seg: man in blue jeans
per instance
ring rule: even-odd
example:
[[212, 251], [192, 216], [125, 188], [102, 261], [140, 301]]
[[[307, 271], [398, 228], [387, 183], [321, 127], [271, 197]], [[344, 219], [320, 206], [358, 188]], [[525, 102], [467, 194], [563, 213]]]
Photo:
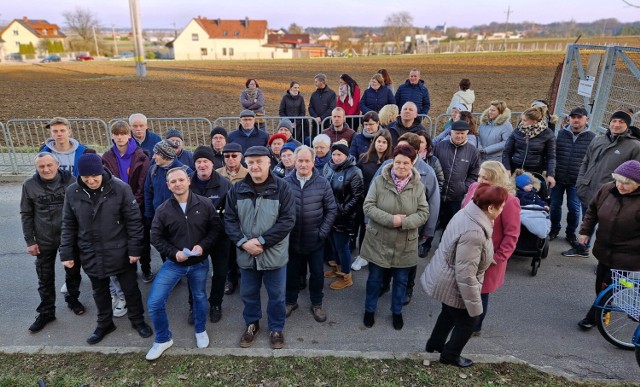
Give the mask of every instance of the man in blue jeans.
[[556, 239], [561, 229], [562, 208], [565, 192], [567, 197], [567, 206], [568, 210], [565, 237], [572, 247], [577, 248], [576, 230], [581, 219], [581, 204], [576, 191], [576, 182], [582, 161], [592, 140], [596, 134], [588, 129], [589, 118], [585, 109], [581, 107], [577, 107], [570, 112], [568, 125], [558, 131], [556, 145], [556, 183], [551, 192], [550, 214], [551, 222], [550, 240]]
[[268, 297], [267, 311], [271, 345], [274, 350], [284, 347], [285, 299], [286, 272], [288, 259], [289, 235], [295, 223], [295, 211], [293, 195], [287, 183], [270, 172], [270, 150], [263, 146], [251, 146], [244, 154], [249, 174], [234, 185], [228, 193], [224, 219], [226, 233], [237, 248], [237, 263], [241, 272], [240, 293], [244, 306], [243, 317], [247, 325], [239, 343], [242, 348], [250, 347], [259, 331], [259, 321], [262, 316], [260, 292], [263, 282], [267, 291]]
[[173, 345], [172, 333], [169, 329], [167, 314], [165, 308], [169, 294], [183, 277], [187, 277], [190, 290], [193, 296], [193, 309], [196, 343], [198, 348], [208, 347], [209, 340], [205, 327], [206, 323], [207, 305], [206, 285], [209, 269], [208, 256], [213, 245], [222, 229], [221, 221], [211, 200], [190, 192], [190, 179], [184, 168], [173, 168], [166, 173], [167, 185], [173, 195], [157, 208], [151, 228], [151, 240], [153, 245], [166, 260], [154, 280], [147, 302], [148, 310], [156, 332], [154, 343], [146, 356], [146, 360], [155, 360]]
[[297, 300], [300, 289], [300, 268], [308, 264], [310, 273], [309, 288], [311, 307], [311, 312], [318, 323], [326, 321], [326, 313], [323, 307], [323, 288], [324, 284], [323, 263], [325, 242], [337, 213], [337, 207], [330, 183], [314, 169], [315, 152], [310, 147], [303, 145], [294, 150], [295, 172], [285, 178], [293, 193], [295, 205], [296, 221], [290, 235], [289, 252], [289, 261], [287, 267], [286, 296], [286, 317], [290, 316], [293, 311], [298, 308]]

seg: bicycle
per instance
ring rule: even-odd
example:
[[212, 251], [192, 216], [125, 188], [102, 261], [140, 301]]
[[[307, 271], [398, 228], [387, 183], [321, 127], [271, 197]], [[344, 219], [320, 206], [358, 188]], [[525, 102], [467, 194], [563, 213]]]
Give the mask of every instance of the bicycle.
[[594, 302], [596, 310], [596, 323], [599, 331], [608, 342], [620, 348], [630, 350], [635, 349], [636, 360], [640, 366], [640, 272], [612, 269], [612, 283], [608, 287], [601, 291]]

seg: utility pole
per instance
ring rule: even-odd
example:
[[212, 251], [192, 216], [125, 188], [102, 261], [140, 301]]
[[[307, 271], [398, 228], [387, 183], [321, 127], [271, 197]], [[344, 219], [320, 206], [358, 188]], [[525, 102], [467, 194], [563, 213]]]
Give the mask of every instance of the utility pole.
[[142, 33], [138, 3], [138, 0], [129, 0], [130, 11], [133, 37], [135, 49], [135, 56], [136, 70], [137, 76], [142, 77], [146, 77], [146, 67], [143, 41], [142, 37]]
[[96, 52], [96, 56], [100, 56], [100, 55], [97, 38], [96, 33], [95, 26], [92, 27], [94, 41]]
[[114, 46], [114, 56], [118, 56], [118, 49], [116, 37], [115, 32], [115, 27], [112, 23], [112, 34]]
[[507, 46], [506, 48], [507, 39], [508, 25], [510, 14], [514, 12], [510, 10], [510, 5], [509, 5], [507, 10], [506, 13], [505, 31], [504, 44], [504, 49], [506, 52]]
[[176, 22], [173, 22], [172, 25], [173, 25], [174, 33], [174, 39], [177, 38], [177, 35]]

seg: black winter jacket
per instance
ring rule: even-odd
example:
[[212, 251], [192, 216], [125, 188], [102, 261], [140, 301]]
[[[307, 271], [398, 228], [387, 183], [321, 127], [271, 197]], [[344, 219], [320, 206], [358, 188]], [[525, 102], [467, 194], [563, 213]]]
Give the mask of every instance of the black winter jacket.
[[279, 117], [287, 117], [306, 116], [306, 109], [305, 105], [304, 98], [300, 93], [296, 96], [291, 95], [288, 90], [283, 96], [280, 103], [279, 110]]
[[468, 142], [461, 146], [456, 146], [450, 141], [440, 141], [434, 148], [433, 155], [437, 157], [441, 164], [445, 179], [441, 194], [441, 202], [454, 201], [462, 201], [471, 184], [477, 181], [480, 165], [480, 157], [478, 149]]
[[27, 246], [38, 244], [41, 249], [52, 249], [57, 250], [60, 244], [60, 240], [62, 219], [65, 191], [76, 179], [72, 177], [70, 173], [59, 169], [56, 178], [51, 181], [45, 181], [36, 173], [23, 183], [20, 210], [23, 233]]
[[105, 278], [124, 272], [131, 267], [129, 256], [141, 256], [143, 249], [143, 226], [141, 214], [137, 203], [129, 186], [115, 177], [106, 169], [102, 175], [103, 181], [95, 204], [86, 185], [78, 177], [77, 182], [69, 186], [66, 192], [63, 214], [60, 253], [60, 261], [69, 261], [74, 259], [77, 246], [82, 267], [88, 275], [99, 278]]
[[397, 117], [396, 121], [391, 122], [388, 129], [390, 132], [392, 138], [392, 142], [393, 146], [397, 146], [398, 139], [401, 135], [408, 132], [415, 133], [422, 131], [428, 132], [426, 128], [419, 119], [415, 119], [410, 127], [406, 127], [403, 125], [401, 117]]
[[337, 98], [336, 93], [327, 86], [325, 88], [321, 89], [318, 88], [315, 92], [313, 92], [310, 98], [309, 105], [309, 115], [313, 117], [319, 117], [323, 119], [330, 116], [332, 111], [336, 106]]
[[512, 172], [517, 169], [521, 168], [528, 172], [534, 172], [541, 173], [546, 170], [548, 176], [555, 176], [556, 162], [556, 140], [553, 131], [547, 127], [543, 132], [531, 139], [527, 139], [523, 132], [518, 129], [514, 130], [510, 136], [506, 141], [502, 156], [503, 165]]
[[[222, 230], [221, 221], [211, 199], [190, 192], [187, 202], [186, 212], [182, 210], [174, 195], [157, 208], [151, 228], [151, 242], [161, 255], [181, 266], [190, 266], [207, 259], [212, 247]], [[192, 249], [197, 244], [203, 249], [203, 255], [190, 257], [185, 262], [177, 262], [176, 257], [177, 252], [185, 248]]]
[[289, 245], [289, 250], [298, 253], [308, 253], [322, 247], [326, 238], [329, 234], [337, 213], [337, 207], [331, 186], [326, 179], [314, 171], [310, 179], [305, 182], [304, 187], [300, 187], [300, 182], [294, 172], [285, 178], [292, 191], [296, 210], [296, 219], [294, 227], [290, 234]]
[[569, 186], [575, 186], [581, 165], [588, 148], [595, 135], [588, 127], [576, 135], [574, 135], [570, 127], [567, 126], [559, 131], [556, 140], [556, 162], [555, 179], [557, 183]]
[[362, 172], [356, 165], [356, 160], [350, 155], [347, 160], [340, 164], [335, 164], [332, 159], [324, 166], [323, 175], [330, 183], [337, 205], [337, 215], [333, 227], [336, 231], [346, 233], [352, 234], [356, 232], [359, 226], [355, 215], [359, 206], [361, 206], [365, 196]]

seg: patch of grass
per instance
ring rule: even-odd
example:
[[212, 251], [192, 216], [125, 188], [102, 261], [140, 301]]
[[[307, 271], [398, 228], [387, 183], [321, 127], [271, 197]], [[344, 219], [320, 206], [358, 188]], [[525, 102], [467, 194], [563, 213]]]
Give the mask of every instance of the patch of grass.
[[41, 379], [49, 386], [77, 386], [81, 385], [104, 386], [207, 386], [215, 385], [270, 386], [418, 386], [430, 385], [457, 386], [588, 386], [597, 384], [572, 382], [560, 377], [548, 375], [522, 364], [483, 364], [464, 370], [436, 363], [425, 367], [420, 360], [375, 360], [356, 358], [333, 358], [272, 357], [262, 358], [223, 356], [176, 356], [166, 355], [154, 362], [146, 362], [141, 354], [126, 354], [112, 355], [80, 353], [79, 354], [47, 355], [0, 354], [0, 386], [34, 385]]

